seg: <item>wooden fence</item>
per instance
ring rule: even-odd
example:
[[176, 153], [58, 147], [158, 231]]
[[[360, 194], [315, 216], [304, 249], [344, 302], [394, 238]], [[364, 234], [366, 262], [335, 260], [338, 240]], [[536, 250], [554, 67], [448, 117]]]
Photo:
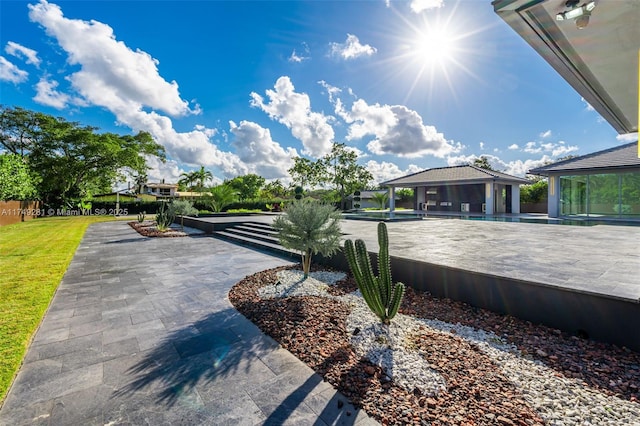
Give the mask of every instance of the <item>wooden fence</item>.
[[3, 226], [34, 219], [39, 216], [44, 216], [43, 207], [42, 203], [39, 201], [0, 201], [0, 226]]

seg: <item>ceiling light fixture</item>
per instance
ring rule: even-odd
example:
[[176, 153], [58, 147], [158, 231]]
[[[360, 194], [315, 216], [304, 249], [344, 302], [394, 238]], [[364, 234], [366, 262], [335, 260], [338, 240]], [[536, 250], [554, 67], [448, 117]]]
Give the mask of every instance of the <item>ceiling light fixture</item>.
[[562, 21], [575, 19], [577, 28], [582, 29], [588, 25], [591, 13], [596, 8], [596, 1], [594, 0], [578, 6], [579, 0], [567, 0], [565, 5], [569, 10], [556, 14], [556, 21]]

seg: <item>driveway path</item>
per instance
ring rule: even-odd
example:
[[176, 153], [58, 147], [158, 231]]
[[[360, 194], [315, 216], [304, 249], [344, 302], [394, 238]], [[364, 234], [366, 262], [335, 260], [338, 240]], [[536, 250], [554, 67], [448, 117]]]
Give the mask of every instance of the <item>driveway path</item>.
[[123, 222], [108, 222], [90, 226], [27, 353], [24, 364], [0, 411], [0, 425], [155, 425], [357, 424], [375, 424], [365, 413], [355, 410], [345, 399], [304, 364], [261, 332], [230, 305], [227, 294], [231, 286], [248, 274], [289, 263], [284, 260], [208, 237], [194, 237], [155, 239], [141, 237]]

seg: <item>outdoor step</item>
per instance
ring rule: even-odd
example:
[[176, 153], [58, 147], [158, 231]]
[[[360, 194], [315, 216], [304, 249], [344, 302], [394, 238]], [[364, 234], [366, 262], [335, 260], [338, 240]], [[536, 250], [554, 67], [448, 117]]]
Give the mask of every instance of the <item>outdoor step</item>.
[[267, 242], [269, 243], [278, 244], [278, 238], [275, 236], [265, 234], [257, 230], [257, 232], [250, 228], [241, 227], [236, 225], [235, 227], [231, 227], [224, 230], [224, 232], [231, 233]]
[[270, 236], [277, 235], [278, 233], [277, 231], [270, 227], [270, 228], [255, 226], [252, 224], [241, 224], [243, 225], [238, 225], [231, 227], [234, 229], [239, 229], [246, 230], [246, 231], [260, 234]]
[[214, 233], [214, 236], [221, 239], [237, 243], [244, 246], [254, 247], [255, 248], [260, 249], [283, 256], [293, 258], [298, 257], [299, 254], [284, 248], [280, 245], [237, 234], [228, 232], [226, 231], [218, 231]]
[[260, 229], [266, 231], [275, 231], [273, 227], [269, 223], [257, 222], [242, 222], [241, 224], [236, 226], [246, 226], [251, 227], [256, 229]]

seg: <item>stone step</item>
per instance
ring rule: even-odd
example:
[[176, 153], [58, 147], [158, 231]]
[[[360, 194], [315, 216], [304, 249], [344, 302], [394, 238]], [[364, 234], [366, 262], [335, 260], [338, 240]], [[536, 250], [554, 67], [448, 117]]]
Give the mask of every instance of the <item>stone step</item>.
[[232, 232], [229, 232], [230, 228], [223, 231], [218, 231], [214, 233], [214, 237], [242, 245], [251, 247], [266, 251], [288, 258], [295, 259], [299, 258], [299, 253], [294, 252], [285, 248], [279, 244], [258, 239], [253, 237]]
[[277, 237], [277, 232], [269, 234], [264, 231], [260, 230], [255, 230], [254, 228], [243, 226], [235, 226], [224, 229], [224, 233], [225, 232], [233, 234], [262, 241], [269, 243], [275, 244], [279, 244], [279, 240]]

